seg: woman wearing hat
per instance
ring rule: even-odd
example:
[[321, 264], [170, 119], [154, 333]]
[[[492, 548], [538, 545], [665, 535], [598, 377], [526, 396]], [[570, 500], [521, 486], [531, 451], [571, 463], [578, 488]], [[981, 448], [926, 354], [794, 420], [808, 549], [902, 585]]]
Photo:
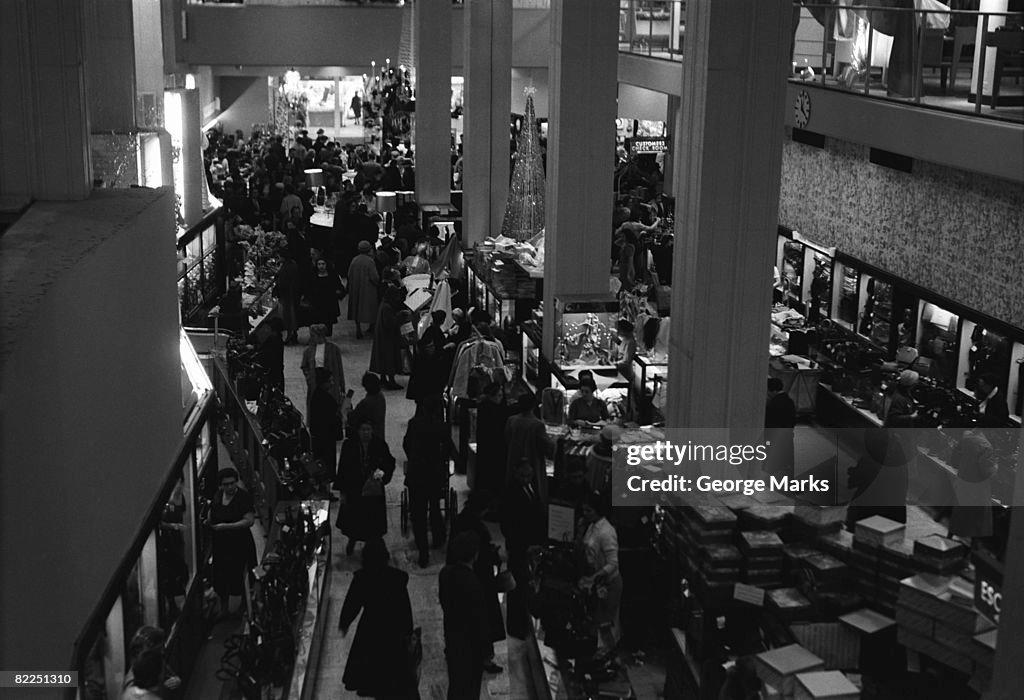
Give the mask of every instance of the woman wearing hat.
[[899, 416], [913, 416], [917, 410], [917, 405], [910, 393], [919, 380], [919, 374], [915, 371], [906, 368], [900, 374], [896, 385], [890, 394], [883, 399], [882, 416], [883, 421], [887, 423]]
[[212, 575], [213, 587], [221, 601], [221, 615], [226, 616], [229, 609], [230, 596], [240, 596], [244, 594], [244, 579], [247, 570], [256, 564], [256, 548], [250, 529], [255, 520], [255, 510], [252, 497], [239, 486], [239, 475], [236, 469], [229, 467], [217, 472], [220, 488], [213, 501], [207, 524], [213, 532], [212, 564]]
[[351, 264], [348, 271], [349, 295], [349, 301], [348, 320], [355, 321], [357, 338], [363, 338], [363, 333], [360, 323], [368, 324], [371, 333], [378, 309], [378, 290], [380, 279], [376, 264], [372, 256], [373, 248], [369, 241], [362, 240], [358, 245], [358, 254]]

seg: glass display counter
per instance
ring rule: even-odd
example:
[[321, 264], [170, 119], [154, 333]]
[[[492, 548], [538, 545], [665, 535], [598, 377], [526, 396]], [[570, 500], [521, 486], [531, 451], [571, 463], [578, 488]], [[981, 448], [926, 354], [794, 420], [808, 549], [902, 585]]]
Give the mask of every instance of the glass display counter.
[[668, 364], [667, 359], [656, 361], [653, 357], [638, 354], [634, 357], [632, 386], [633, 398], [632, 402], [637, 412], [636, 418], [639, 423], [643, 425], [659, 422], [663, 420], [664, 396], [667, 388], [668, 372]]

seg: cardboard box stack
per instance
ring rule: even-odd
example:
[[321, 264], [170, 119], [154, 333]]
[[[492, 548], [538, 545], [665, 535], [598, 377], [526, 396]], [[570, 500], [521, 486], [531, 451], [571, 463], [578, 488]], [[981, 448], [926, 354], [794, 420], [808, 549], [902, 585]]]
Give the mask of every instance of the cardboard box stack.
[[682, 541], [681, 548], [685, 555], [694, 593], [704, 607], [715, 607], [728, 605], [732, 599], [733, 586], [739, 577], [742, 563], [741, 553], [732, 545], [738, 518], [728, 509], [711, 500], [692, 504], [682, 508], [679, 520]]
[[892, 612], [895, 608], [901, 577], [912, 573], [911, 551], [904, 543], [906, 529], [905, 525], [881, 516], [871, 516], [856, 523], [852, 549], [849, 560], [853, 580], [865, 597], [885, 612]]
[[935, 534], [921, 538], [914, 542], [913, 553], [914, 563], [918, 570], [943, 575], [952, 575], [962, 570], [967, 565], [968, 548], [960, 542]]
[[738, 536], [739, 548], [744, 558], [743, 582], [764, 588], [779, 587], [783, 585], [783, 542], [775, 533], [767, 531], [753, 531], [751, 532], [740, 532]]
[[794, 700], [860, 700], [860, 690], [840, 671], [818, 671], [820, 672], [802, 673], [797, 675], [794, 696]]
[[792, 698], [795, 691], [797, 674], [824, 670], [824, 663], [822, 659], [816, 656], [798, 644], [793, 644], [760, 653], [755, 656], [755, 665], [758, 676], [766, 684], [773, 686], [783, 698]]
[[928, 656], [949, 667], [966, 674], [973, 674], [976, 666], [984, 666], [984, 658], [981, 663], [972, 659], [970, 652], [976, 636], [993, 628], [993, 624], [975, 610], [971, 597], [971, 585], [961, 578], [928, 574], [919, 574], [902, 580], [896, 616], [899, 643]]

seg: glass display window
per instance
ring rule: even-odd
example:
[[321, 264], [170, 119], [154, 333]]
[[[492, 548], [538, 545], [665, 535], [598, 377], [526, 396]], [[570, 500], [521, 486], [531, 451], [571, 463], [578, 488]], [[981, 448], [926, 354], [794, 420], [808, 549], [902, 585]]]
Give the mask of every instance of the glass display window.
[[917, 347], [920, 355], [916, 365], [922, 373], [950, 384], [955, 384], [957, 368], [957, 340], [960, 320], [958, 315], [931, 303], [923, 303], [917, 334]]
[[611, 300], [563, 298], [555, 300], [554, 319], [554, 362], [561, 368], [606, 367], [613, 366], [616, 347], [616, 324], [619, 313], [619, 302]]
[[803, 303], [804, 259], [805, 253], [803, 244], [787, 239], [782, 244], [782, 253], [779, 268], [783, 303], [794, 307], [799, 311], [803, 312]]
[[1024, 343], [1015, 342], [1012, 347], [1007, 395], [1010, 403], [1010, 413], [1017, 421], [1021, 421], [1024, 416]]
[[861, 275], [859, 297], [859, 318], [856, 332], [877, 347], [888, 348], [892, 329], [892, 310], [893, 284], [867, 274]]
[[973, 394], [975, 387], [975, 379], [984, 374], [992, 374], [997, 378], [1000, 389], [1005, 391], [1009, 387], [1012, 344], [1005, 335], [989, 330], [969, 319], [964, 319], [960, 326], [960, 338], [957, 377], [957, 387]]
[[809, 281], [803, 290], [802, 297], [809, 323], [815, 324], [822, 319], [830, 317], [832, 297], [833, 258], [825, 253], [814, 249], [808, 246], [806, 250], [802, 279]]
[[858, 302], [860, 279], [860, 272], [850, 265], [836, 262], [834, 276], [834, 283], [832, 287], [832, 319], [838, 325], [848, 330], [853, 331], [858, 320], [859, 309]]

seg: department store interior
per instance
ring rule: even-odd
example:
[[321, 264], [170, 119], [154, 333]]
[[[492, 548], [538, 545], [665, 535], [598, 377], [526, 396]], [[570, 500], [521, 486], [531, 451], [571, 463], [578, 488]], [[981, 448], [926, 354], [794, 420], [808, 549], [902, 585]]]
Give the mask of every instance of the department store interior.
[[[155, 698], [285, 700], [356, 697], [491, 700], [1019, 698], [1024, 676], [1024, 482], [1020, 479], [1024, 402], [1024, 5], [1012, 0], [153, 0], [13, 0], [0, 7], [0, 397], [0, 696], [100, 700]], [[684, 458], [679, 446], [720, 448]]]

